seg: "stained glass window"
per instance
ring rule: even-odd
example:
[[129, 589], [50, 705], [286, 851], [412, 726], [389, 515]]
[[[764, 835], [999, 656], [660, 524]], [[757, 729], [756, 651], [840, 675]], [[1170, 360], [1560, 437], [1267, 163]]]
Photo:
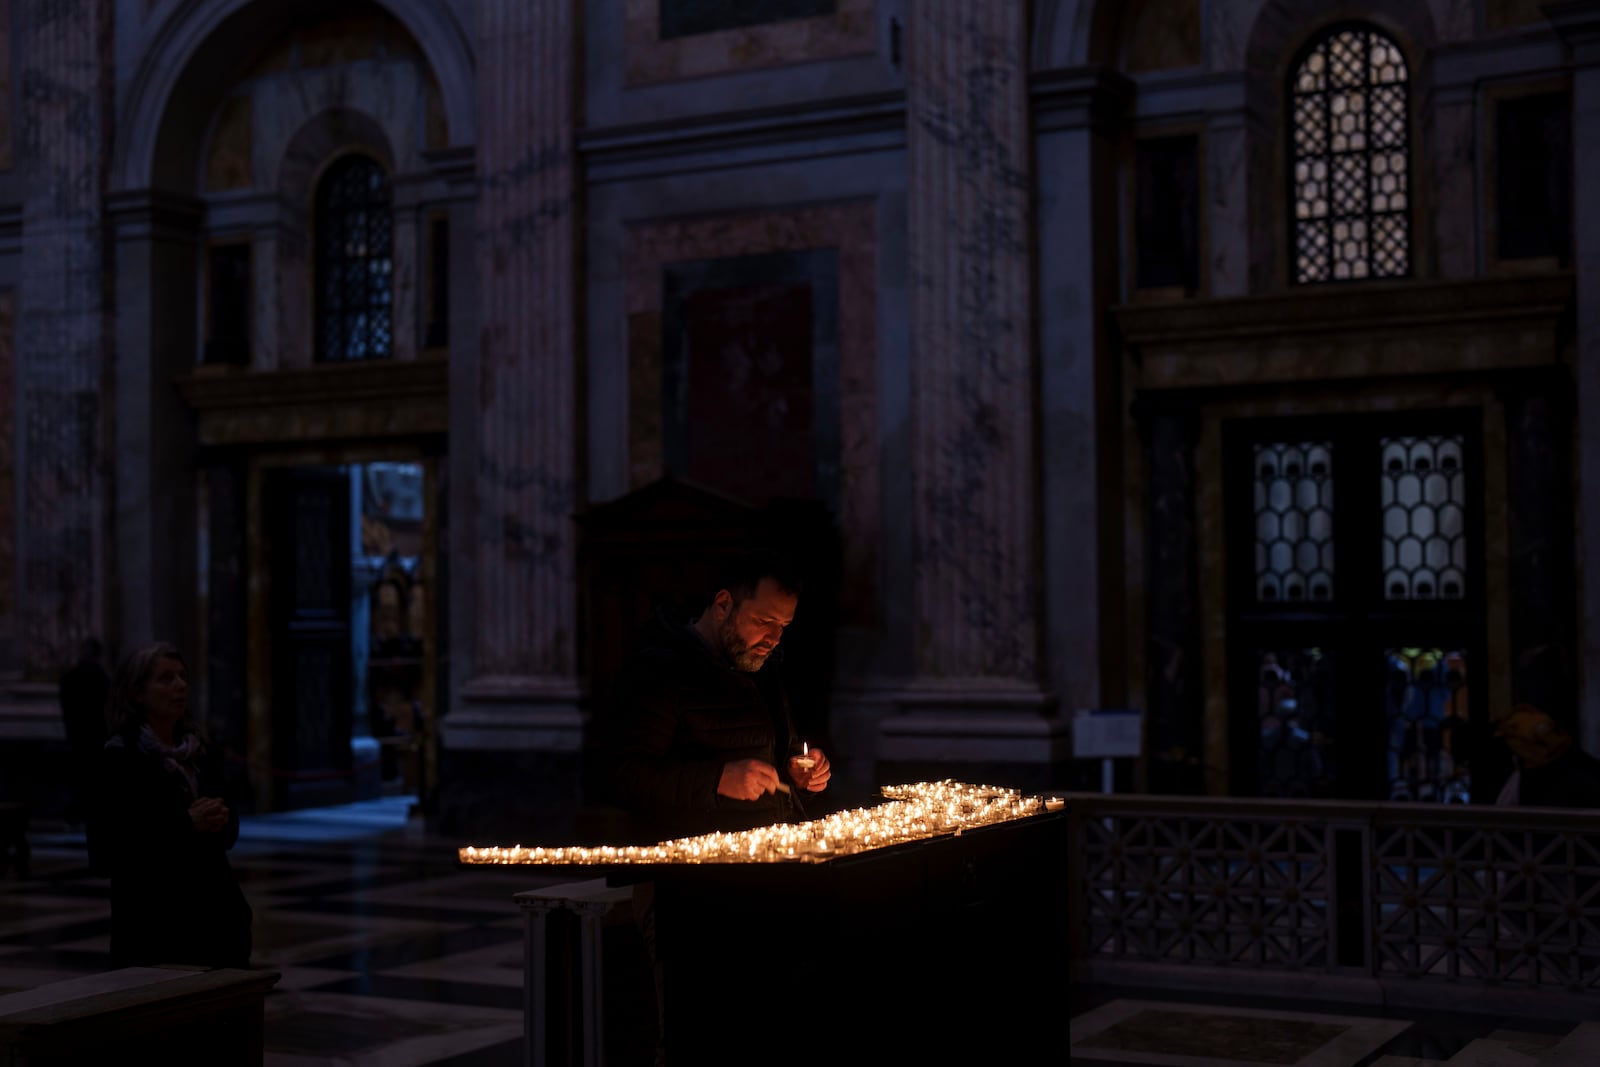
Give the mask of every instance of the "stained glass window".
[[1398, 647], [1385, 650], [1387, 671], [1386, 718], [1388, 729], [1388, 799], [1469, 803], [1471, 783], [1465, 736], [1469, 722], [1467, 657], [1464, 651], [1425, 647]]
[[1380, 440], [1383, 586], [1385, 600], [1447, 599], [1456, 600], [1466, 597], [1467, 547], [1465, 516], [1466, 485], [1463, 459], [1464, 437], [1447, 436], [1385, 437]]
[[316, 361], [339, 362], [385, 358], [392, 354], [392, 213], [390, 180], [380, 165], [369, 157], [352, 154], [333, 163], [321, 179], [317, 188], [315, 226], [316, 256]]
[[1257, 722], [1260, 748], [1258, 770], [1261, 796], [1288, 797], [1324, 796], [1335, 779], [1333, 733], [1334, 717], [1332, 657], [1324, 650], [1316, 647], [1259, 650], [1257, 654]]
[[1407, 276], [1410, 272], [1408, 91], [1409, 79], [1405, 58], [1393, 40], [1369, 27], [1346, 27], [1328, 32], [1307, 51], [1292, 73], [1289, 96], [1294, 262], [1293, 278], [1298, 284]]
[[1329, 442], [1261, 443], [1254, 448], [1255, 584], [1257, 599], [1268, 602], [1293, 601], [1326, 601], [1332, 598], [1334, 567], [1332, 446]]

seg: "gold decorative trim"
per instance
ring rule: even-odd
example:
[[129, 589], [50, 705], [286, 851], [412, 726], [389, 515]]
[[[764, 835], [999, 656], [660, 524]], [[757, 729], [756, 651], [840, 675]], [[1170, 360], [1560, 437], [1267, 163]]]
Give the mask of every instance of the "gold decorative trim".
[[448, 362], [442, 359], [328, 365], [268, 372], [201, 367], [176, 379], [175, 384], [186, 403], [198, 416], [198, 440], [201, 445], [298, 444], [335, 440], [404, 437], [445, 433], [448, 428]]
[[1318, 286], [1281, 294], [1151, 305], [1121, 305], [1113, 308], [1135, 389], [1197, 388], [1502, 370], [1554, 365], [1561, 360], [1560, 322], [1576, 300], [1573, 274], [1564, 273], [1429, 283]]

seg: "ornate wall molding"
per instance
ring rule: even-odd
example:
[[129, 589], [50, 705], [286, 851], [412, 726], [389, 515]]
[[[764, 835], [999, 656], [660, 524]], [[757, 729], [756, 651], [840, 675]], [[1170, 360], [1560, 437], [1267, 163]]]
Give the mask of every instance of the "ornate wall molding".
[[1569, 272], [1535, 276], [1365, 287], [1320, 287], [1292, 293], [1156, 305], [1125, 305], [1112, 308], [1132, 385], [1138, 390], [1218, 388], [1516, 370], [1557, 364], [1563, 360], [1564, 329], [1575, 300], [1574, 280]]
[[448, 427], [448, 366], [445, 360], [412, 361], [331, 365], [271, 372], [218, 372], [218, 368], [200, 369], [180, 377], [175, 384], [199, 420], [198, 441], [204, 446], [318, 443], [346, 439], [444, 434]]

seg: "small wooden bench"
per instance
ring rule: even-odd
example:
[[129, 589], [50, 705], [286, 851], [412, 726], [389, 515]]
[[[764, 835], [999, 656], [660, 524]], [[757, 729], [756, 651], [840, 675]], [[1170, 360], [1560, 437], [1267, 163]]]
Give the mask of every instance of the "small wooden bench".
[[193, 1067], [261, 1067], [263, 1059], [264, 998], [281, 976], [275, 972], [234, 969], [204, 970], [166, 966], [128, 968], [64, 980], [0, 996], [0, 1063], [10, 1067], [65, 1067], [90, 1063], [155, 1063]]

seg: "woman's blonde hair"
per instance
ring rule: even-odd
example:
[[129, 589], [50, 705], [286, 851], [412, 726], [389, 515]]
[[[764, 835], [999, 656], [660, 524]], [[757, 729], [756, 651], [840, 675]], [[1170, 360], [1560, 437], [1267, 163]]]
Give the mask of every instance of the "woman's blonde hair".
[[[145, 722], [147, 712], [140, 702], [141, 695], [151, 679], [157, 664], [163, 658], [175, 659], [186, 667], [186, 661], [176, 645], [165, 641], [159, 641], [135, 650], [122, 660], [113, 678], [108, 715], [108, 726], [112, 735], [136, 733]], [[176, 728], [179, 734], [196, 732], [195, 723], [186, 715]]]

